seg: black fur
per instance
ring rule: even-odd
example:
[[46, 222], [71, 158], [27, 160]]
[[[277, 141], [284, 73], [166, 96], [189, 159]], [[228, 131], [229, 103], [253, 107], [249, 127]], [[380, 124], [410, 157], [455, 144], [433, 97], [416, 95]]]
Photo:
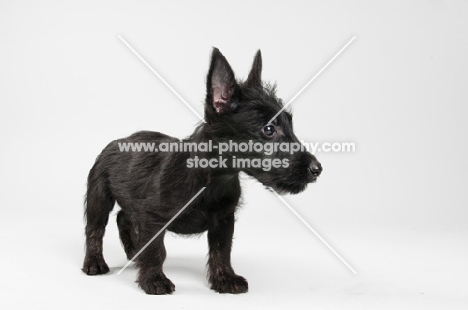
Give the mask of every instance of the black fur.
[[[308, 183], [315, 181], [322, 168], [313, 155], [307, 152], [288, 153], [279, 151], [272, 154], [229, 152], [223, 155], [227, 160], [228, 168], [187, 168], [187, 159], [196, 157], [203, 158], [218, 158], [218, 152], [120, 152], [118, 142], [142, 142], [147, 143], [178, 142], [179, 140], [161, 133], [144, 131], [133, 134], [129, 137], [111, 142], [101, 153], [89, 173], [85, 212], [86, 222], [86, 255], [82, 271], [89, 275], [106, 274], [109, 270], [102, 253], [103, 236], [109, 215], [116, 201], [121, 208], [117, 220], [121, 241], [129, 260], [203, 187], [207, 187], [167, 229], [178, 234], [195, 234], [207, 231], [209, 244], [208, 273], [212, 289], [220, 293], [242, 293], [248, 291], [248, 283], [244, 278], [235, 274], [231, 265], [230, 256], [236, 211], [241, 193], [239, 172], [244, 172], [280, 193], [298, 193], [304, 190]], [[276, 97], [274, 87], [262, 84], [261, 75], [262, 62], [260, 51], [256, 54], [251, 71], [245, 82], [236, 81], [231, 67], [218, 49], [214, 49], [208, 74], [205, 110], [205, 123], [198, 126], [193, 134], [183, 141], [196, 142], [206, 142], [211, 140], [217, 143], [229, 141], [288, 142], [299, 142], [293, 132], [291, 114], [285, 111], [278, 116], [273, 124], [276, 131], [273, 136], [267, 136], [264, 131], [265, 124], [282, 108], [282, 101]], [[171, 294], [176, 287], [164, 274], [162, 268], [166, 256], [163, 231], [136, 259], [139, 286], [148, 294]], [[231, 163], [233, 156], [248, 158], [276, 158], [289, 160], [288, 168], [272, 168], [269, 172], [259, 168], [234, 168]]]

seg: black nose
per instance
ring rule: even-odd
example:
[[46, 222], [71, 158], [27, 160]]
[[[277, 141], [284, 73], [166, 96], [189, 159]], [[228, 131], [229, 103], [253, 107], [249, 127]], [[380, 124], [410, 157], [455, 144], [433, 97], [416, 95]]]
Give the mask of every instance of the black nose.
[[321, 164], [318, 162], [313, 162], [309, 167], [309, 171], [311, 172], [312, 176], [316, 177], [320, 176], [321, 173], [323, 169], [322, 168]]

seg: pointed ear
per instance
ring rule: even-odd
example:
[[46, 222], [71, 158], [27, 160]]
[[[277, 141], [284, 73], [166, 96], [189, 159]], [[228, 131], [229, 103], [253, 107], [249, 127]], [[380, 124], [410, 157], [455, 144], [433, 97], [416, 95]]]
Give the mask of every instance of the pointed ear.
[[235, 79], [234, 73], [226, 59], [218, 49], [214, 47], [212, 54], [210, 67], [207, 79], [207, 104], [210, 104], [215, 110], [217, 114], [222, 113], [225, 109], [231, 98], [237, 85]]
[[246, 85], [251, 87], [256, 86], [262, 86], [261, 74], [262, 68], [262, 59], [261, 52], [262, 51], [258, 50], [254, 58], [252, 68], [246, 81]]

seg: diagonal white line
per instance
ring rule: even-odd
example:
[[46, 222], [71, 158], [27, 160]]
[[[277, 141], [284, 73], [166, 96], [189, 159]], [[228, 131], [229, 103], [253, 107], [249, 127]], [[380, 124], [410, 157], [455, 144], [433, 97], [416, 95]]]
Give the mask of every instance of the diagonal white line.
[[141, 55], [137, 52], [127, 43], [125, 39], [123, 39], [119, 34], [118, 37], [136, 56], [154, 73], [171, 91], [189, 108], [201, 121], [202, 121], [206, 123], [205, 121], [193, 108], [184, 98], [179, 95], [175, 89], [168, 84], [164, 78], [149, 65]]
[[166, 224], [155, 236], [153, 236], [151, 240], [147, 242], [133, 258], [125, 264], [125, 266], [121, 268], [119, 272], [116, 274], [120, 275], [124, 269], [125, 270], [149, 245], [152, 242], [173, 222], [186, 208], [190, 203], [194, 201], [197, 196], [203, 192], [206, 188], [207, 187], [203, 187], [189, 202], [187, 202], [185, 206], [172, 218]]
[[290, 99], [283, 107], [268, 123], [272, 123], [277, 117], [277, 116], [287, 108], [304, 90], [322, 73], [342, 52], [356, 39], [355, 35], [345, 46], [344, 45], [336, 55], [325, 64], [325, 66], [312, 77], [312, 79], [307, 82], [307, 84], [302, 87], [297, 94]]
[[326, 245], [331, 252], [337, 257], [355, 274], [357, 274], [357, 272], [339, 255], [322, 237], [304, 220], [287, 202], [275, 191], [270, 187], [270, 188], [283, 203], [300, 219], [307, 228], [313, 232], [322, 243]]

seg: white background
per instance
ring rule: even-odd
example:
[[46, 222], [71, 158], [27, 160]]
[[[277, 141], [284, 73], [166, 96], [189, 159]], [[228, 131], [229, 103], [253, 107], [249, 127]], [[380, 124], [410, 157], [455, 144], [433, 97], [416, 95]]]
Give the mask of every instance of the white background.
[[[79, 1], [0, 1], [0, 235], [1, 239], [0, 308], [5, 309], [205, 309], [277, 309], [466, 309], [468, 302], [466, 291], [468, 249], [466, 177], [468, 173], [467, 105], [468, 3], [461, 1], [289, 1], [279, 4], [268, 1], [204, 1]], [[142, 129], [160, 131], [180, 138], [190, 134], [199, 119], [146, 68], [116, 36], [122, 35], [199, 113], [203, 113], [204, 85], [212, 45], [221, 49], [240, 79], [247, 76], [255, 50], [262, 49], [265, 80], [278, 82], [278, 94], [287, 102], [354, 34], [358, 37], [293, 104], [295, 130], [299, 139], [322, 142], [348, 141], [357, 143], [355, 154], [316, 154], [324, 167], [323, 176], [301, 195], [284, 197], [358, 272], [355, 276], [274, 196], [254, 180], [244, 180], [244, 204], [238, 215], [232, 259], [235, 270], [249, 280], [249, 293], [237, 296], [217, 294], [210, 290], [205, 277], [206, 235], [196, 238], [167, 237], [168, 257], [165, 272], [177, 287], [172, 296], [149, 296], [137, 287], [133, 264], [118, 277], [117, 271], [127, 262], [119, 241], [113, 212], [105, 239], [105, 257], [112, 271], [106, 276], [88, 277], [80, 271], [84, 254], [82, 207], [87, 174], [97, 155], [108, 142]]]

